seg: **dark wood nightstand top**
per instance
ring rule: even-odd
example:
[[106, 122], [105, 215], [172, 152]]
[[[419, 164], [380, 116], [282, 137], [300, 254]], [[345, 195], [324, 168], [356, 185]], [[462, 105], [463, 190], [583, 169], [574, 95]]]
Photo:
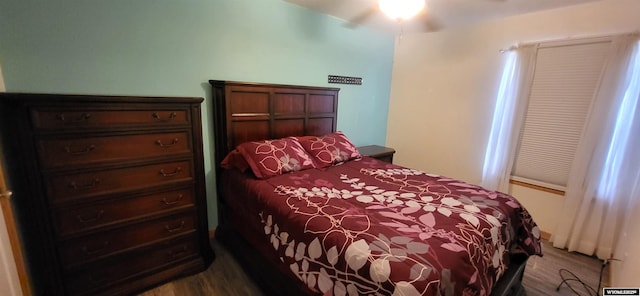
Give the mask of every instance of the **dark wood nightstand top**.
[[393, 159], [393, 155], [396, 151], [392, 148], [376, 145], [369, 145], [365, 146], [357, 147], [361, 155], [375, 158], [392, 163]]

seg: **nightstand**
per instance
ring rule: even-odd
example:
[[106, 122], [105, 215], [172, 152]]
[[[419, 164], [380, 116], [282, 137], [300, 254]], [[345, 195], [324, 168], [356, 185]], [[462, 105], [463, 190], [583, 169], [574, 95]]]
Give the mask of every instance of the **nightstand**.
[[372, 157], [385, 162], [393, 163], [393, 156], [396, 151], [392, 148], [375, 145], [369, 145], [365, 146], [357, 147], [361, 155], [366, 156]]

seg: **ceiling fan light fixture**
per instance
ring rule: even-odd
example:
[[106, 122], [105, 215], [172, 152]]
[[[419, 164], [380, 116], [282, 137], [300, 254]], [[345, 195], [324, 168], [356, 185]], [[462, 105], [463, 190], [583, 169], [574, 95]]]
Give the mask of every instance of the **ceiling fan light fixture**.
[[425, 6], [425, 0], [379, 0], [379, 7], [382, 12], [392, 19], [401, 21], [403, 20], [407, 20], [413, 17], [423, 10]]

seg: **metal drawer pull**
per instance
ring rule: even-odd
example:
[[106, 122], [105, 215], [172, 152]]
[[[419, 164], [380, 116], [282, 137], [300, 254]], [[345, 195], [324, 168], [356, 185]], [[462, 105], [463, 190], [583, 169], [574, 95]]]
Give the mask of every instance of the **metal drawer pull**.
[[86, 246], [82, 247], [82, 251], [85, 252], [86, 255], [94, 255], [101, 252], [105, 250], [109, 244], [109, 241], [104, 241], [102, 245], [103, 246], [99, 246], [95, 249], [90, 249]]
[[78, 118], [72, 119], [67, 119], [64, 114], [59, 114], [56, 116], [58, 120], [63, 121], [73, 122], [77, 122], [88, 121], [86, 120], [90, 119], [91, 115], [90, 113], [82, 113]]
[[100, 179], [96, 178], [97, 179], [93, 179], [91, 183], [81, 184], [79, 184], [74, 181], [73, 181], [69, 183], [69, 187], [73, 188], [74, 190], [83, 189], [90, 189], [95, 187], [100, 184]]
[[101, 211], [95, 211], [94, 213], [86, 214], [83, 216], [82, 214], [78, 214], [77, 217], [78, 221], [82, 222], [83, 223], [95, 222], [95, 221], [99, 220], [104, 213], [104, 210], [99, 210]]
[[76, 151], [72, 150], [70, 146], [66, 146], [65, 149], [66, 152], [73, 155], [80, 155], [88, 153], [94, 150], [95, 148], [95, 144], [94, 146], [93, 144], [86, 147], [82, 150], [78, 150]]
[[163, 144], [161, 140], [157, 140], [156, 143], [159, 147], [164, 148], [168, 148], [178, 143], [179, 139], [178, 138], [174, 138], [171, 143], [167, 144]]
[[167, 118], [166, 119], [162, 119], [158, 113], [156, 112], [155, 111], [152, 115], [153, 118], [161, 122], [165, 122], [172, 121], [175, 117], [176, 119], [177, 114], [175, 112], [171, 112]]
[[162, 169], [158, 172], [164, 177], [168, 177], [176, 175], [182, 171], [181, 167], [177, 167], [173, 172], [165, 172], [164, 169]]
[[172, 250], [167, 252], [167, 255], [172, 258], [176, 258], [181, 256], [187, 253], [188, 248], [185, 246], [181, 246], [183, 247], [175, 250]]
[[182, 200], [183, 196], [182, 194], [179, 194], [176, 199], [172, 201], [168, 201], [166, 197], [162, 199], [162, 202], [166, 205], [171, 205], [179, 203]]
[[0, 198], [5, 198], [10, 199], [10, 197], [11, 197], [13, 193], [10, 191], [6, 191], [4, 192], [0, 192]]
[[173, 233], [182, 230], [185, 224], [185, 222], [186, 221], [182, 220], [179, 226], [173, 228], [171, 227], [167, 224], [166, 223], [165, 228], [169, 233]]

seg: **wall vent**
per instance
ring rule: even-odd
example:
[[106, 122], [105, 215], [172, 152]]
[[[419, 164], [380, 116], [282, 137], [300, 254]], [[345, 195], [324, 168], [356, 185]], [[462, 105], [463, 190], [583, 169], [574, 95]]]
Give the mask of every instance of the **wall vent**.
[[360, 77], [336, 76], [338, 75], [328, 75], [328, 83], [339, 84], [362, 85], [362, 78]]

